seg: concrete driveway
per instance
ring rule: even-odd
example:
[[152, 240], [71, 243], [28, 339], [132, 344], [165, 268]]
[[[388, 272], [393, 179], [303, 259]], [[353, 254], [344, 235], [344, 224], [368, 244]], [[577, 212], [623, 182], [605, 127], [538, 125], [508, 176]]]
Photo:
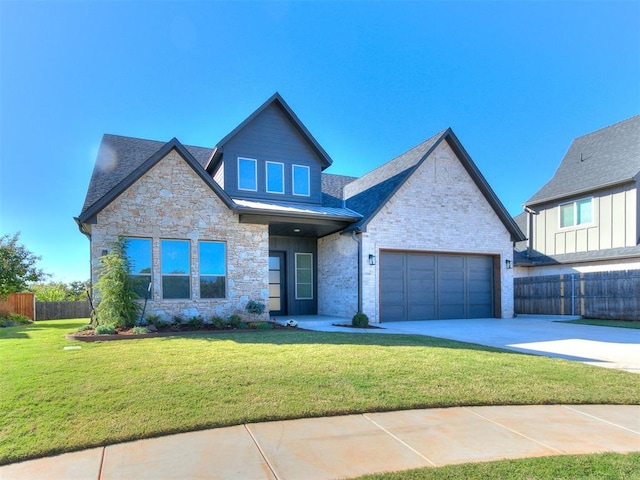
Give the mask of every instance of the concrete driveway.
[[[479, 344], [533, 354], [557, 357], [603, 367], [623, 370], [640, 374], [640, 330], [634, 329], [607, 327], [562, 323], [558, 321], [579, 317], [522, 315], [512, 319], [479, 319], [394, 322], [378, 324], [382, 329], [370, 329], [364, 330], [333, 326], [334, 323], [351, 323], [347, 320], [331, 317], [296, 317], [301, 327], [313, 330], [392, 334], [417, 334]], [[286, 321], [289, 317], [277, 320]]]

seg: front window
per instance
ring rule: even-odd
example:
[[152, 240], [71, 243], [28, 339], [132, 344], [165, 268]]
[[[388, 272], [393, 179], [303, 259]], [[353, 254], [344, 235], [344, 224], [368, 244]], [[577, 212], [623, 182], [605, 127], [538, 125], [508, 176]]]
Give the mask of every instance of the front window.
[[303, 196], [310, 196], [310, 171], [309, 166], [293, 165], [292, 173], [293, 179], [293, 194]]
[[310, 253], [295, 253], [295, 296], [297, 300], [302, 300], [313, 299], [313, 255]]
[[257, 191], [257, 162], [255, 159], [251, 159], [239, 157], [238, 160], [238, 188], [241, 190]]
[[225, 298], [226, 292], [226, 245], [222, 242], [217, 242], [201, 241], [199, 244], [199, 264], [200, 286], [200, 298]]
[[161, 240], [161, 261], [162, 283], [163, 299], [186, 299], [190, 298], [190, 280], [189, 276], [190, 268], [190, 246], [188, 240]]
[[560, 205], [560, 227], [564, 228], [593, 223], [592, 222], [592, 200], [591, 198]]
[[269, 193], [275, 193], [284, 194], [284, 164], [280, 163], [272, 162], [266, 162], [266, 191]]
[[152, 263], [151, 258], [152, 256], [151, 239], [139, 238], [127, 238], [125, 241], [125, 249], [129, 262], [129, 277], [131, 281], [133, 290], [139, 298], [149, 298], [151, 290], [151, 269]]

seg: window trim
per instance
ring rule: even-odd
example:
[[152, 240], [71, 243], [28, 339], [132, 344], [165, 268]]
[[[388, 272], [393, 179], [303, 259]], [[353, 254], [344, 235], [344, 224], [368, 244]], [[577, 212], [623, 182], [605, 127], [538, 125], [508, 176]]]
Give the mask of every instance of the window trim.
[[[153, 263], [153, 239], [150, 237], [130, 237], [128, 236], [124, 238], [126, 244], [132, 240], [145, 240], [149, 242], [149, 259], [150, 263], [149, 267], [150, 269], [149, 273], [132, 273], [130, 268], [128, 275], [130, 277], [149, 277], [150, 289], [147, 285], [147, 296], [140, 296], [138, 292], [137, 292], [141, 299], [147, 298], [152, 300], [153, 294], [153, 283], [154, 285], [153, 276], [153, 270], [154, 272]], [[125, 253], [127, 257], [129, 263], [131, 266], [131, 259], [127, 251], [125, 245]]]
[[[191, 254], [192, 253], [191, 246], [191, 241], [188, 239], [179, 239], [161, 238], [159, 247], [160, 257], [160, 266], [161, 288], [161, 300], [192, 300], [191, 281], [191, 271], [192, 267]], [[163, 271], [163, 242], [178, 242], [187, 243], [188, 247], [188, 252], [187, 256], [188, 262], [188, 269], [187, 273], [181, 274], [165, 274]], [[188, 281], [188, 297], [177, 297], [169, 298], [165, 297], [164, 286], [164, 277], [187, 277]]]
[[[294, 270], [295, 276], [294, 280], [295, 298], [297, 300], [314, 300], [314, 272], [313, 253], [301, 252], [295, 252], [294, 257]], [[311, 262], [310, 271], [310, 297], [301, 297], [298, 292], [298, 286], [300, 282], [298, 280], [298, 258], [301, 256], [306, 256], [310, 257]]]
[[[237, 182], [238, 190], [246, 191], [250, 191], [257, 192], [258, 188], [257, 159], [250, 158], [246, 157], [237, 157]], [[242, 160], [253, 162], [254, 170], [253, 174], [254, 176], [254, 180], [255, 188], [243, 188], [241, 185], [241, 179], [242, 181], [240, 165]]]
[[[227, 244], [225, 241], [215, 240], [198, 240], [198, 276], [199, 298], [205, 300], [219, 300], [227, 298], [227, 269], [228, 263]], [[201, 270], [202, 266], [201, 257], [201, 245], [204, 243], [211, 243], [222, 244], [224, 247], [224, 271], [223, 275], [213, 274], [203, 274]], [[220, 297], [202, 297], [202, 277], [223, 277], [224, 281], [224, 296]]]
[[[587, 227], [594, 224], [593, 215], [594, 197], [586, 197], [578, 199], [558, 204], [558, 230], [564, 230]], [[589, 201], [591, 208], [591, 220], [588, 222], [580, 222], [579, 216], [578, 203]], [[564, 226], [562, 224], [563, 217], [562, 214], [562, 208], [569, 205], [573, 205], [573, 224]]]
[[[291, 181], [292, 185], [292, 195], [297, 196], [311, 197], [310, 172], [310, 167], [305, 165], [292, 164], [292, 177]], [[296, 168], [306, 169], [307, 175], [307, 193], [296, 193], [296, 189], [295, 178], [296, 180], [295, 172]]]
[[[265, 161], [265, 188], [267, 193], [278, 194], [285, 194], [285, 178], [284, 171], [285, 173], [284, 163], [271, 161]], [[272, 190], [269, 189], [269, 165], [279, 165], [280, 167], [282, 178], [282, 191]]]

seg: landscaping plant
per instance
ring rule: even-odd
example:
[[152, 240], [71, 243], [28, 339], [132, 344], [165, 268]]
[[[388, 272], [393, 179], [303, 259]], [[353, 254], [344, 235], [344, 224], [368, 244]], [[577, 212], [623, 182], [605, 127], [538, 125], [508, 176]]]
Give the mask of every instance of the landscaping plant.
[[361, 328], [365, 328], [369, 326], [369, 320], [367, 315], [361, 312], [358, 312], [353, 316], [352, 321], [352, 326], [355, 327]]
[[96, 310], [98, 324], [112, 324], [117, 328], [132, 328], [140, 311], [140, 306], [136, 301], [137, 296], [133, 289], [133, 285], [129, 276], [130, 268], [130, 263], [126, 253], [126, 242], [125, 238], [121, 238], [113, 244], [110, 252], [100, 257], [101, 269], [99, 278], [95, 285], [99, 300]]

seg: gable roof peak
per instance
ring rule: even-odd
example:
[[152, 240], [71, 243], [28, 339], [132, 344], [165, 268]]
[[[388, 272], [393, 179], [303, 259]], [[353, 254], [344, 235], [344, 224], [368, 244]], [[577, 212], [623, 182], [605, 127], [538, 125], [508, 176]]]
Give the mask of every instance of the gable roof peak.
[[328, 167], [334, 162], [320, 145], [280, 94], [277, 90], [273, 95], [269, 98], [243, 121], [221, 140], [216, 145], [206, 166], [206, 170], [210, 172], [213, 171], [221, 160], [225, 145], [243, 129], [270, 106], [276, 104], [282, 111], [287, 118], [319, 157], [321, 161], [323, 169]]

